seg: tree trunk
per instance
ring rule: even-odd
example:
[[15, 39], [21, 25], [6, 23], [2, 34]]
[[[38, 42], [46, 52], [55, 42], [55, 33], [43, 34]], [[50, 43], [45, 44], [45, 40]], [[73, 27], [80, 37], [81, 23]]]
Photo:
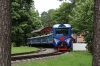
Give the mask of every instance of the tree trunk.
[[93, 59], [92, 66], [100, 66], [100, 0], [94, 0], [94, 17], [93, 30]]
[[11, 0], [0, 0], [0, 66], [11, 66]]

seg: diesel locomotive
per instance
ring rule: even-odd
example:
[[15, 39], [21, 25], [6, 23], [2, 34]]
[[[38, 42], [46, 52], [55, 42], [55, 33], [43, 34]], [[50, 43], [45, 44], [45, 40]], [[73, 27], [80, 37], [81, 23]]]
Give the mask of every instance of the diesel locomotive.
[[72, 50], [72, 42], [73, 44], [72, 39], [72, 35], [71, 37], [72, 33], [71, 26], [70, 24], [55, 24], [53, 27], [53, 44], [57, 50]]
[[70, 24], [55, 24], [54, 26], [53, 24], [52, 30], [50, 34], [40, 36], [28, 38], [27, 40], [27, 44], [30, 46], [42, 46], [53, 45], [55, 49], [59, 50], [57, 51], [64, 50], [72, 50], [73, 43], [72, 40], [72, 35], [71, 37], [72, 33], [71, 26]]

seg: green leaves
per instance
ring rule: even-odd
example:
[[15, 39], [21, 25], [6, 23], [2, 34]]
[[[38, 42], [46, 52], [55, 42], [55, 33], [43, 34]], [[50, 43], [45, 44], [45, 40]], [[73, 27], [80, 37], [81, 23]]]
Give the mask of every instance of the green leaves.
[[[70, 21], [74, 28], [78, 28], [80, 30], [77, 32], [81, 32], [88, 31], [88, 28], [90, 28], [93, 22], [93, 2], [91, 2], [87, 0], [83, 1], [80, 1], [75, 3], [75, 6], [72, 10], [71, 14], [69, 15]], [[92, 1], [93, 0], [91, 0], [91, 1]]]
[[17, 46], [23, 45], [26, 44], [27, 40], [27, 38], [32, 36], [31, 32], [34, 30], [38, 29], [42, 27], [42, 24], [39, 16], [37, 12], [33, 9], [31, 9], [32, 3], [33, 5], [33, 0], [13, 0], [12, 3], [12, 43], [13, 41], [16, 45]]
[[93, 0], [75, 0], [74, 5], [72, 6], [74, 6], [72, 10], [70, 15], [69, 16], [70, 24], [72, 25], [73, 29], [76, 34], [84, 33], [85, 35], [85, 40], [88, 44], [89, 47], [87, 48], [90, 49], [90, 45], [91, 47], [93, 36], [92, 38], [93, 34], [93, 27], [92, 29], [93, 25]]
[[[69, 20], [68, 16], [70, 13], [71, 7], [71, 3], [67, 3], [65, 2], [63, 3], [59, 6], [61, 7], [55, 10], [54, 19], [56, 22], [61, 24], [62, 23], [68, 23], [68, 18]], [[54, 22], [53, 24], [55, 24]]]

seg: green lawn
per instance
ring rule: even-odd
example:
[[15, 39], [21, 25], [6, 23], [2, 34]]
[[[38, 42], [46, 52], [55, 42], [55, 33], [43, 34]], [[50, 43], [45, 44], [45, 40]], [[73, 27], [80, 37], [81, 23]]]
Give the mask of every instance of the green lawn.
[[92, 66], [92, 55], [90, 54], [86, 51], [74, 51], [72, 52], [71, 52], [67, 54], [66, 54], [53, 58], [46, 59], [46, 60], [38, 61], [26, 62], [28, 63], [24, 62], [16, 65], [14, 66]]
[[11, 54], [18, 53], [27, 52], [39, 50], [37, 49], [39, 48], [25, 46], [20, 46], [22, 47], [12, 47], [11, 51], [12, 49]]

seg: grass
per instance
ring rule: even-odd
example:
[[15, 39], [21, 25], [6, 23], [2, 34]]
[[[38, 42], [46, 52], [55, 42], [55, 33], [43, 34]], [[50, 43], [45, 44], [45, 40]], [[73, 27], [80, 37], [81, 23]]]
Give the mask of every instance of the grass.
[[90, 54], [86, 51], [74, 51], [67, 54], [64, 54], [60, 56], [53, 58], [48, 59], [40, 61], [36, 61], [26, 62], [28, 63], [24, 62], [16, 65], [14, 66], [92, 66], [92, 55]]
[[12, 49], [11, 54], [18, 53], [27, 52], [39, 50], [37, 49], [39, 48], [25, 46], [20, 46], [22, 47], [12, 47], [11, 51]]

